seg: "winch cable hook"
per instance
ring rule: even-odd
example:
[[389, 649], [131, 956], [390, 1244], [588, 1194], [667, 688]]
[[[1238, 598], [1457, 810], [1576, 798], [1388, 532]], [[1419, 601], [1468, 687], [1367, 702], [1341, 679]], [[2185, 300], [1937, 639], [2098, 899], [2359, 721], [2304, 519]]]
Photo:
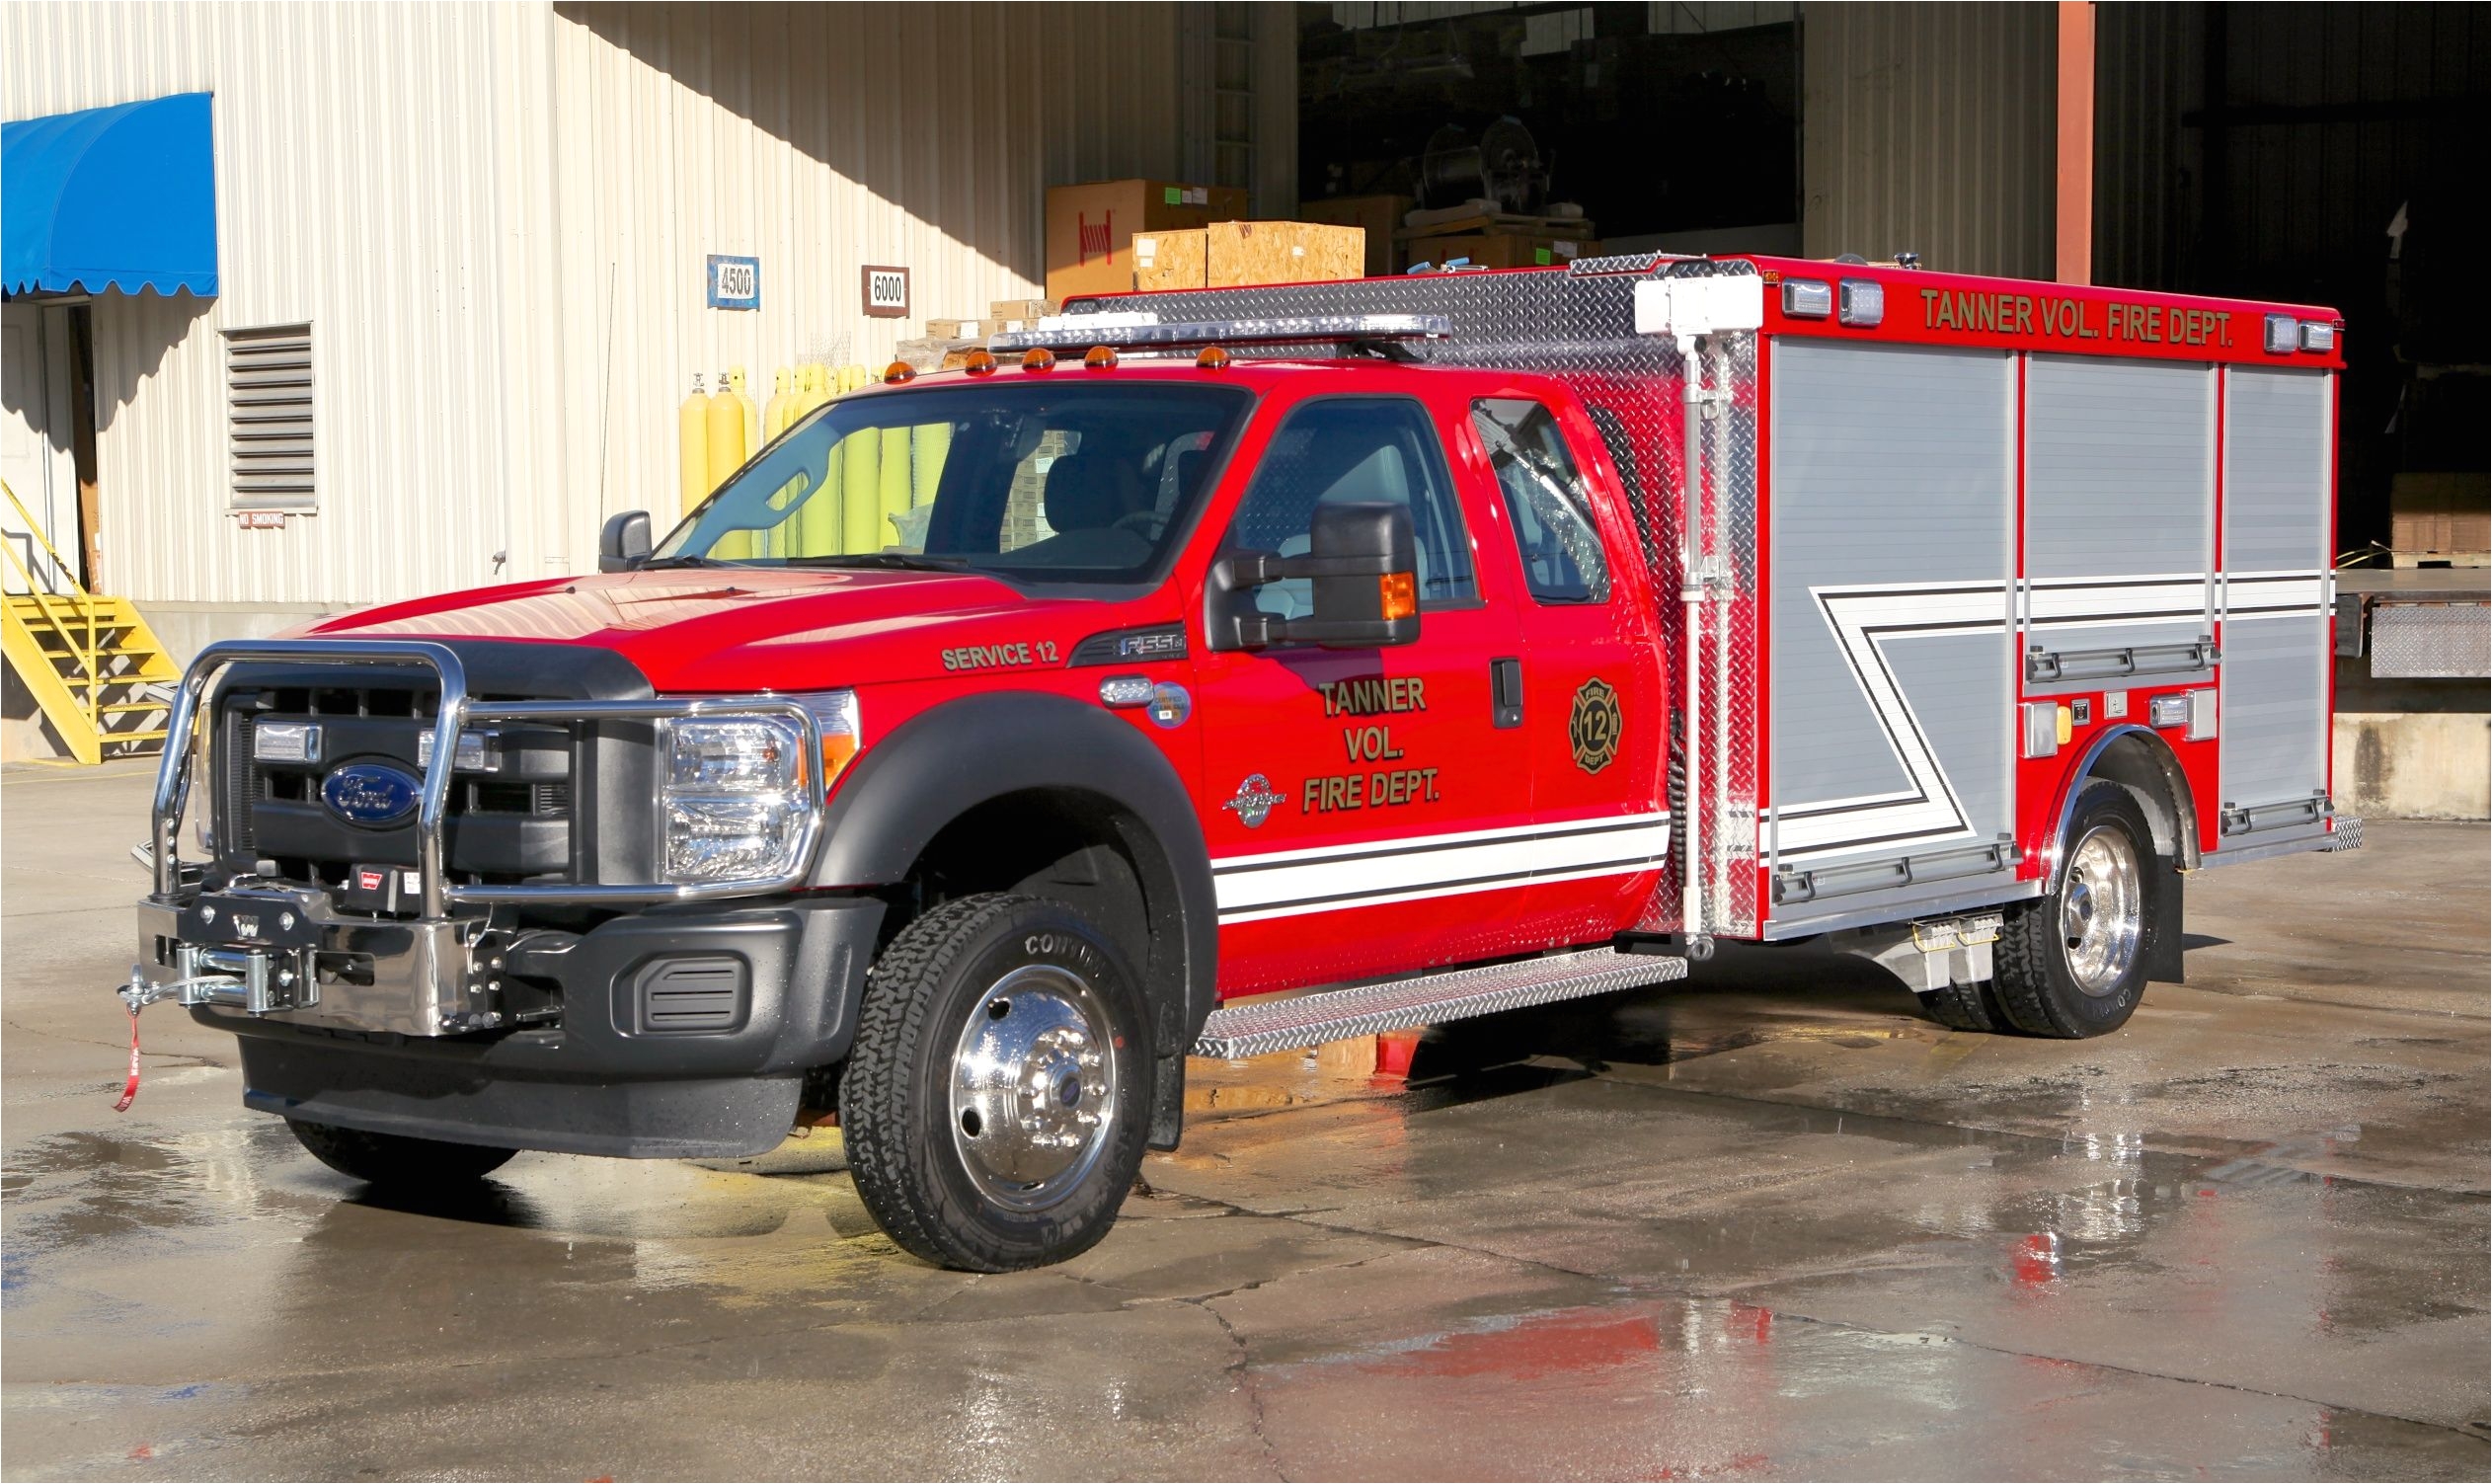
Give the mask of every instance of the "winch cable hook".
[[115, 1113], [125, 1113], [133, 1104], [138, 1091], [141, 1074], [141, 1058], [139, 1033], [139, 1013], [146, 1005], [178, 993], [180, 985], [161, 985], [148, 982], [139, 969], [134, 966], [128, 983], [116, 992], [125, 1005], [130, 1023], [130, 1050], [127, 1077], [121, 1094], [115, 1106]]

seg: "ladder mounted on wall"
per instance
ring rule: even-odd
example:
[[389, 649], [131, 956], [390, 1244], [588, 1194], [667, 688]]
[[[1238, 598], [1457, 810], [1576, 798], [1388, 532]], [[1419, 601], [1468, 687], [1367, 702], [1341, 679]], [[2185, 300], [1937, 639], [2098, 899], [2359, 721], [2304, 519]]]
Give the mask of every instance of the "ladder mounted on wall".
[[181, 673], [155, 634], [129, 599], [93, 594], [84, 588], [14, 492], [0, 481], [0, 488], [26, 530], [50, 560], [45, 579], [39, 579], [11, 542], [0, 541], [9, 569], [24, 590], [0, 594], [0, 648], [77, 762], [93, 765], [109, 758], [160, 753], [168, 732], [171, 692]]

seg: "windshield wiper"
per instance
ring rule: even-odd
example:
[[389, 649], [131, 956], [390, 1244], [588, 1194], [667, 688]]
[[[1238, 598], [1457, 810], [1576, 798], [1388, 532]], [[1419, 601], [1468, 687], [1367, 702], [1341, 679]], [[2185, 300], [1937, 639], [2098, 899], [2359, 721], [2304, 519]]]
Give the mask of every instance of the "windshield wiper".
[[853, 566], [898, 570], [957, 572], [970, 570], [967, 559], [893, 552], [787, 557], [784, 565], [791, 567], [820, 567]]
[[683, 554], [668, 557], [652, 559], [643, 562], [640, 571], [675, 568], [721, 567], [734, 564], [699, 555]]

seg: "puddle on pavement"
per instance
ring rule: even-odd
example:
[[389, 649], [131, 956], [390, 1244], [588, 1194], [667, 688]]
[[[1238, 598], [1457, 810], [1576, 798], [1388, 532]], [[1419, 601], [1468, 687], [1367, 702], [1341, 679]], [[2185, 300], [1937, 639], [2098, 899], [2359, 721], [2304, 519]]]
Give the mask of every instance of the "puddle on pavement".
[[2479, 1473], [2484, 1449], [2469, 1436], [2283, 1396], [2239, 1395], [2215, 1408], [2190, 1400], [2188, 1382], [2004, 1354], [1938, 1334], [1891, 1333], [1826, 1323], [1734, 1298], [1627, 1298], [1468, 1318], [1443, 1328], [1381, 1334], [1252, 1367], [1265, 1433], [1302, 1470], [1320, 1473], [1357, 1456], [1401, 1458], [1420, 1475], [1525, 1476], [1561, 1458], [1570, 1472], [1655, 1478], [2122, 1476], [2462, 1477]]

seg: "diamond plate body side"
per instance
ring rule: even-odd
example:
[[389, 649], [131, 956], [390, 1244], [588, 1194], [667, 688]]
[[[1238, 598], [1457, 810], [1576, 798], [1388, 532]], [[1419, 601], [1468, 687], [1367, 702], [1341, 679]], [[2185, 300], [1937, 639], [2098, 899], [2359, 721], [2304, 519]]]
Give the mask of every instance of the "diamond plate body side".
[[1253, 1000], [1214, 1011], [1194, 1048], [1194, 1054], [1238, 1057], [1675, 980], [1686, 976], [1687, 962], [1676, 958], [1622, 955], [1606, 948], [1406, 980], [1284, 999]]
[[[1171, 322], [1334, 314], [1446, 315], [1451, 331], [1445, 339], [1401, 343], [1396, 350], [1423, 363], [1503, 368], [1551, 376], [1566, 382], [1589, 407], [1627, 482], [1663, 641], [1664, 692], [1677, 698], [1685, 689], [1680, 503], [1684, 457], [1685, 367], [1675, 340], [1635, 331], [1633, 285], [1653, 273], [1690, 270], [1673, 260], [1636, 258], [1579, 264], [1569, 271], [1426, 274], [1326, 283], [1106, 296], [1094, 301], [1104, 311], [1150, 311]], [[1709, 631], [1726, 670], [1719, 701], [1708, 701], [1679, 744], [1705, 748], [1705, 799], [1690, 802], [1687, 814], [1703, 830], [1708, 931], [1752, 937], [1755, 932], [1756, 693], [1759, 382], [1754, 333], [1712, 336], [1714, 377], [1730, 395], [1715, 406], [1698, 458], [1710, 500], [1705, 549], [1726, 559], [1726, 580], [1720, 599], [1707, 605]], [[1635, 926], [1646, 932], [1681, 931], [1681, 857], [1676, 850]], [[1232, 353], [1261, 358], [1330, 358], [1346, 353], [1340, 343], [1235, 346]], [[1711, 768], [1718, 749], [1724, 760], [1718, 791]]]
[[2480, 602], [2456, 603], [2377, 602], [2371, 616], [2371, 674], [2384, 678], [2474, 678], [2492, 675], [2492, 607]]

